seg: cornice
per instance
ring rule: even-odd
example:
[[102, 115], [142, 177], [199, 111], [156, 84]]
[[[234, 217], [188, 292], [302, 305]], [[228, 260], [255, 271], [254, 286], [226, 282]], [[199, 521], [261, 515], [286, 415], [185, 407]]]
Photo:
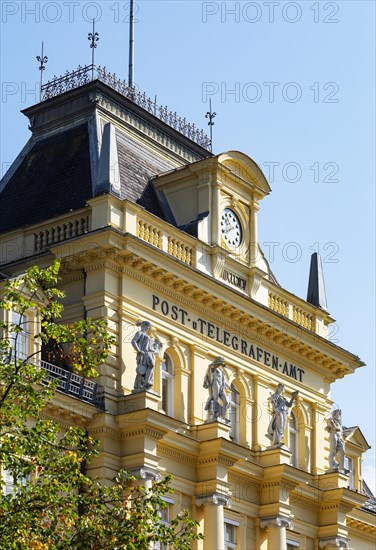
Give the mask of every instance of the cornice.
[[211, 464], [215, 464], [229, 468], [233, 466], [237, 461], [237, 459], [232, 459], [219, 454], [215, 455], [209, 456], [204, 456], [197, 458], [196, 462], [198, 466], [208, 465]]
[[[362, 531], [367, 533], [368, 534], [376, 534], [376, 526], [375, 524], [367, 523], [358, 519], [353, 518], [348, 516], [346, 519], [346, 525], [350, 528]], [[375, 520], [374, 516], [373, 519]]]
[[89, 427], [89, 431], [91, 435], [95, 436], [96, 435], [107, 434], [117, 439], [121, 439], [122, 437], [121, 431], [115, 428], [107, 426], [103, 425], [105, 426], [98, 426], [94, 428]]
[[145, 426], [131, 429], [125, 429], [121, 431], [121, 439], [128, 439], [140, 437], [150, 437], [157, 440], [162, 439], [166, 432], [165, 430], [159, 430], [155, 428], [151, 428], [149, 427]]
[[196, 457], [190, 455], [185, 452], [187, 451], [182, 451], [178, 449], [170, 447], [162, 443], [157, 444], [157, 454], [163, 456], [182, 462], [192, 465], [196, 465]]
[[[93, 270], [107, 268], [130, 277], [199, 314], [211, 319], [218, 324], [226, 323], [226, 328], [231, 329], [241, 336], [260, 344], [294, 362], [315, 372], [332, 382], [345, 373], [348, 367], [330, 356], [291, 336], [276, 328], [271, 321], [263, 321], [212, 293], [197, 286], [170, 271], [167, 260], [166, 266], [162, 267], [155, 262], [139, 255], [139, 251], [119, 250], [113, 245], [111, 249], [104, 249], [99, 246], [96, 250], [90, 250], [67, 259], [71, 269], [77, 269], [83, 265], [88, 271]], [[181, 262], [158, 250], [165, 258], [174, 263]], [[140, 239], [132, 237], [141, 246], [151, 247]]]

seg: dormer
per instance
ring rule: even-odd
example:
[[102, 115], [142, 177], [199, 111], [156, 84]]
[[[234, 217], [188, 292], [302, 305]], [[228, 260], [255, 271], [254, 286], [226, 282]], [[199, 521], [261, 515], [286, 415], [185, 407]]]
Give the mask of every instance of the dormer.
[[349, 472], [348, 488], [361, 492], [363, 488], [362, 463], [362, 456], [367, 450], [371, 448], [364, 436], [362, 432], [358, 426], [347, 428], [343, 428], [343, 434], [345, 441], [345, 467]]

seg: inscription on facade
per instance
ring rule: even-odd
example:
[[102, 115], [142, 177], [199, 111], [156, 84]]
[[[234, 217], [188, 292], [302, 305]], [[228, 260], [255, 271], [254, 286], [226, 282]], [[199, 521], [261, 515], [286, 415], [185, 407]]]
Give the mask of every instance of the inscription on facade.
[[304, 370], [286, 361], [282, 361], [279, 357], [229, 331], [225, 330], [221, 327], [199, 317], [195, 318], [186, 310], [165, 300], [155, 295], [152, 295], [152, 309], [159, 312], [166, 317], [185, 326], [188, 326], [203, 336], [213, 340], [243, 354], [268, 367], [300, 382], [303, 382]]
[[222, 278], [226, 281], [227, 281], [231, 284], [243, 290], [245, 290], [246, 286], [246, 280], [232, 273], [225, 269], [222, 274]]

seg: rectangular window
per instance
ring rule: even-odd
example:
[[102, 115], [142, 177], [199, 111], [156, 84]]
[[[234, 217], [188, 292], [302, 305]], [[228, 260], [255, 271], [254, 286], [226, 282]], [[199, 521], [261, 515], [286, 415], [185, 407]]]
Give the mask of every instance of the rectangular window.
[[225, 550], [236, 549], [238, 548], [237, 544], [238, 532], [239, 522], [234, 521], [226, 518], [224, 523], [225, 541]]
[[28, 319], [26, 315], [21, 315], [13, 311], [11, 319], [12, 324], [22, 329], [21, 332], [13, 330], [11, 334], [11, 344], [13, 348], [12, 357], [16, 356], [16, 359], [24, 359], [28, 356], [29, 352], [29, 323]]
[[[165, 508], [159, 510], [159, 515], [161, 519], [162, 523], [163, 523], [167, 526], [169, 526], [170, 525], [172, 509], [174, 502], [173, 500], [165, 497], [163, 497], [160, 499], [167, 503], [167, 507], [163, 507]], [[169, 545], [165, 545], [160, 543], [161, 542], [156, 542], [153, 546], [153, 550], [169, 550]]]
[[345, 469], [348, 470], [348, 488], [354, 490], [355, 488], [355, 472], [354, 461], [353, 457], [345, 456], [344, 465]]
[[287, 550], [299, 550], [300, 546], [301, 545], [297, 542], [289, 540], [287, 540]]
[[2, 472], [2, 476], [5, 482], [5, 484], [3, 487], [3, 491], [5, 495], [9, 495], [15, 493], [17, 490], [17, 486], [24, 485], [31, 481], [31, 475], [28, 475], [18, 481], [17, 485], [16, 486], [14, 478], [12, 474], [9, 470], [3, 469]]

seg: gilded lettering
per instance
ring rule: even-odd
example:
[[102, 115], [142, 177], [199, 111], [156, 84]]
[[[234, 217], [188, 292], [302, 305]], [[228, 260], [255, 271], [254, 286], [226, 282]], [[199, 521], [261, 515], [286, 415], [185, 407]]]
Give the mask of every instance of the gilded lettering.
[[241, 342], [241, 353], [245, 355], [248, 355], [247, 350], [247, 343], [246, 341], [242, 339]]
[[289, 376], [295, 379], [296, 381], [297, 377], [297, 370], [296, 366], [295, 366], [291, 364], [290, 365], [290, 371]]
[[278, 357], [273, 355], [272, 358], [272, 368], [278, 371], [279, 369], [279, 359]]
[[213, 339], [215, 336], [215, 325], [211, 323], [208, 323], [207, 326], [207, 333], [208, 337]]
[[232, 347], [234, 350], [238, 350], [239, 346], [238, 343], [239, 345], [239, 340], [237, 336], [233, 336], [231, 341]]

